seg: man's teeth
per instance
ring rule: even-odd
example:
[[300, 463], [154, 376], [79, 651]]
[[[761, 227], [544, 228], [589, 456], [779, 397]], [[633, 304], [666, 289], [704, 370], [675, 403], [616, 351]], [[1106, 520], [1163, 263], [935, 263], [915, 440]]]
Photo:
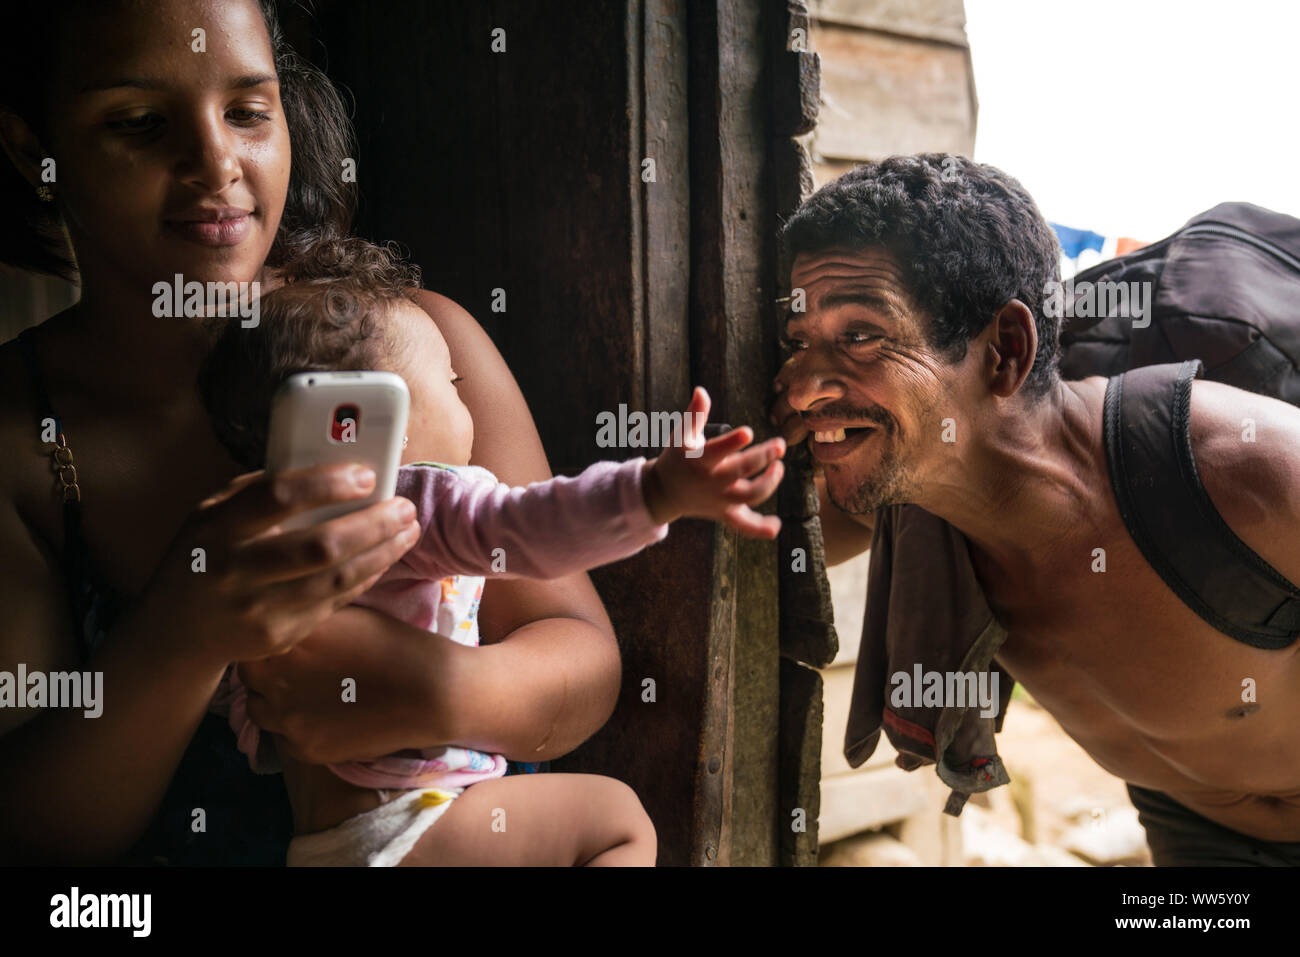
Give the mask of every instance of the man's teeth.
[[845, 440], [846, 436], [846, 431], [843, 427], [832, 431], [814, 432], [815, 441], [822, 443], [837, 443]]

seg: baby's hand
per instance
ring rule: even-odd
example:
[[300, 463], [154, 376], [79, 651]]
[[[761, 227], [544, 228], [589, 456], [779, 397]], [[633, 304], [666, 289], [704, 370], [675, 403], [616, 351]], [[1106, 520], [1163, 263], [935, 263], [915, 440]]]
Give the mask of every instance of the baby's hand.
[[702, 433], [711, 402], [705, 389], [697, 386], [684, 416], [682, 448], [669, 447], [646, 465], [643, 487], [647, 506], [656, 523], [670, 522], [681, 517], [703, 518], [724, 522], [749, 537], [774, 539], [782, 526], [779, 517], [759, 515], [749, 507], [765, 501], [774, 492], [785, 474], [781, 459], [786, 450], [786, 441], [779, 436], [747, 450], [755, 435], [747, 425], [706, 441]]

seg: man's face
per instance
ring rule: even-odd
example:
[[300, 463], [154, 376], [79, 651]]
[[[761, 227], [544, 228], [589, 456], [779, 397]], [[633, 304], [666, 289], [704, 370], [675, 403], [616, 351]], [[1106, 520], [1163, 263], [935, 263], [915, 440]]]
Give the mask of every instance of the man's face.
[[790, 406], [801, 414], [811, 433], [808, 440], [813, 457], [823, 466], [829, 498], [842, 510], [859, 515], [885, 505], [914, 500], [940, 449], [953, 381], [957, 373], [929, 344], [924, 335], [925, 321], [905, 291], [901, 271], [893, 256], [881, 249], [842, 250], [797, 256], [792, 268], [791, 287], [804, 292], [806, 312], [790, 312], [784, 334], [793, 353], [780, 374]]

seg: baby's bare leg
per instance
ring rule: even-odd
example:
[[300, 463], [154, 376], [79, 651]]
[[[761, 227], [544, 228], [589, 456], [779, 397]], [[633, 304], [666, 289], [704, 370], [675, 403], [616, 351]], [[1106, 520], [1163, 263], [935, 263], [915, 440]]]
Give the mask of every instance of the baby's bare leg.
[[400, 866], [573, 866], [578, 865], [653, 866], [658, 848], [654, 828], [635, 793], [624, 783], [599, 775], [543, 773], [500, 778], [474, 784], [455, 800], [439, 820], [422, 836]]

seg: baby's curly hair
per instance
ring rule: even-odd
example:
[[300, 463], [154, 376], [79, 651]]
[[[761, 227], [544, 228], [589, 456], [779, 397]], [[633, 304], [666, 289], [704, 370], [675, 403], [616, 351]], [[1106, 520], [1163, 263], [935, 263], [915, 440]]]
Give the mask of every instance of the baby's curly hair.
[[359, 238], [324, 239], [282, 266], [283, 285], [259, 297], [260, 320], [254, 328], [244, 328], [240, 317], [219, 320], [213, 330], [215, 340], [199, 371], [197, 387], [216, 435], [240, 464], [253, 471], [265, 463], [269, 411], [273, 394], [288, 377], [297, 373], [377, 369], [393, 356], [398, 345], [385, 321], [389, 308], [403, 300], [411, 300], [420, 287], [420, 271], [390, 246], [379, 246]]

